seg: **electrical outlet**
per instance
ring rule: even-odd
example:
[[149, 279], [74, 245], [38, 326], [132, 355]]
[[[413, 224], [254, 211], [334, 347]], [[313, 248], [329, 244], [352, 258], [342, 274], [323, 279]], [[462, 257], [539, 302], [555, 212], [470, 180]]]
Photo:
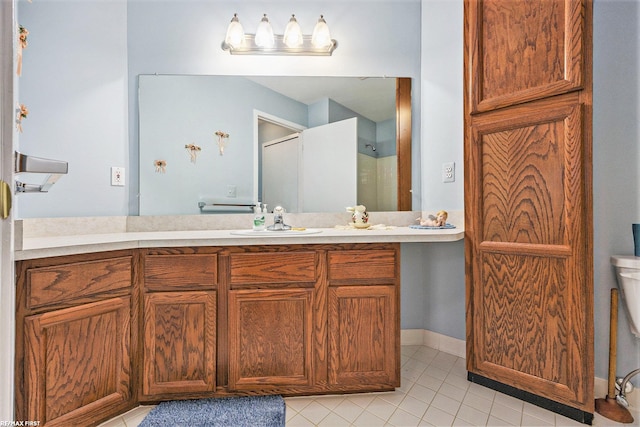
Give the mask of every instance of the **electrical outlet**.
[[442, 182], [445, 183], [455, 182], [455, 163], [453, 162], [447, 162], [442, 164]]
[[124, 186], [125, 184], [125, 169], [122, 167], [111, 167], [111, 185], [114, 186]]
[[237, 189], [235, 185], [228, 185], [227, 188], [227, 197], [232, 198], [238, 197], [237, 196]]

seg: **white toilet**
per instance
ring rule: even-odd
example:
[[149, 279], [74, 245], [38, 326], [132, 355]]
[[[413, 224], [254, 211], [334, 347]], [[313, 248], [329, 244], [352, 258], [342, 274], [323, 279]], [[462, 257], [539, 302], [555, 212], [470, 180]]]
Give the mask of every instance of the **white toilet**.
[[611, 256], [611, 263], [616, 268], [618, 287], [623, 300], [625, 304], [631, 331], [636, 337], [640, 338], [640, 257], [630, 256]]

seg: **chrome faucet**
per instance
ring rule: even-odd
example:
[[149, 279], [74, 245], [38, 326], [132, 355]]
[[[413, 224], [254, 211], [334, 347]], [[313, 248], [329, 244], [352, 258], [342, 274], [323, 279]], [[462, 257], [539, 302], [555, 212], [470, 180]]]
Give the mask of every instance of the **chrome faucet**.
[[281, 231], [290, 230], [291, 226], [284, 224], [284, 217], [285, 209], [281, 206], [276, 206], [273, 211], [274, 217], [274, 225], [267, 227], [268, 230], [275, 231]]

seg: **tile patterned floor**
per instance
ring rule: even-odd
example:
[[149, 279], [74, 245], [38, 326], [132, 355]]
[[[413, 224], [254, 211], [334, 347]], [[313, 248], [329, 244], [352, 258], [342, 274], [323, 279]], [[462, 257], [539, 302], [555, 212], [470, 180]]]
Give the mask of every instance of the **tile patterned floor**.
[[[465, 359], [424, 346], [402, 346], [402, 386], [394, 392], [345, 395], [295, 397], [285, 398], [287, 409], [286, 427], [301, 427], [305, 426], [332, 427], [352, 426], [357, 427], [466, 426], [583, 426], [575, 421], [514, 398], [466, 381]], [[123, 415], [104, 423], [99, 427], [137, 427], [152, 406], [141, 406]], [[632, 412], [635, 424], [619, 424], [596, 414], [593, 426], [640, 426], [640, 412], [636, 407]]]

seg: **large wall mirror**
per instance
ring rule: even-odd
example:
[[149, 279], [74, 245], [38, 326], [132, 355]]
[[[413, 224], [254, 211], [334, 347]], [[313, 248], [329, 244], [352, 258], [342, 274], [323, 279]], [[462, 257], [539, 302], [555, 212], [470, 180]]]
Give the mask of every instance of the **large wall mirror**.
[[410, 78], [193, 76], [189, 75], [140, 75], [139, 79], [140, 215], [175, 215], [215, 213], [248, 213], [257, 200], [268, 205], [268, 210], [280, 204], [289, 212], [337, 212], [355, 204], [364, 204], [371, 211], [411, 210], [411, 82]]

